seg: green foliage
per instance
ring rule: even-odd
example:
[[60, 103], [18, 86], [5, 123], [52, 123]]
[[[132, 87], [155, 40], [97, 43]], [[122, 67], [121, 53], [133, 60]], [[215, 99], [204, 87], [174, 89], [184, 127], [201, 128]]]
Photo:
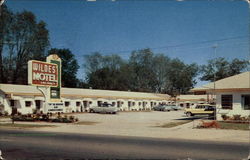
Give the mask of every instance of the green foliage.
[[185, 93], [189, 91], [196, 83], [194, 79], [197, 75], [198, 71], [198, 66], [194, 64], [187, 65], [178, 59], [172, 59], [162, 54], [154, 54], [149, 48], [132, 52], [130, 57], [128, 61], [123, 60], [119, 55], [104, 56], [99, 53], [94, 53], [94, 54], [85, 56], [85, 63], [84, 67], [87, 75], [86, 84], [90, 87], [97, 89], [126, 90], [135, 91], [149, 92], [168, 93], [174, 94]]
[[202, 77], [199, 79], [206, 81], [212, 81], [215, 79], [216, 81], [224, 78], [238, 74], [246, 70], [248, 65], [249, 65], [249, 62], [244, 60], [240, 60], [236, 58], [231, 61], [231, 62], [226, 60], [226, 59], [221, 57], [219, 58], [209, 60], [207, 65], [202, 65], [201, 67], [201, 71]]
[[50, 55], [52, 54], [56, 54], [60, 57], [62, 61], [62, 86], [65, 87], [77, 87], [77, 85], [79, 81], [77, 78], [77, 72], [79, 68], [79, 66], [77, 61], [75, 58], [74, 53], [73, 55], [69, 49], [61, 49], [53, 48], [48, 51], [49, 56]]
[[0, 83], [4, 83], [25, 84], [27, 83], [27, 62], [32, 59], [39, 60], [45, 60], [45, 54], [48, 48], [49, 44], [49, 33], [46, 27], [46, 23], [42, 21], [37, 22], [36, 17], [33, 13], [28, 11], [24, 11], [19, 13], [11, 13], [5, 5], [1, 11], [2, 13], [0, 19], [0, 74]]
[[96, 89], [103, 89], [122, 90], [126, 90], [128, 89], [129, 81], [128, 74], [127, 74], [129, 69], [127, 64], [123, 61], [121, 57], [117, 55], [103, 56], [99, 53], [93, 53], [95, 54], [85, 56], [85, 62], [84, 67], [86, 72], [87, 78], [87, 83], [84, 85]]
[[236, 120], [241, 120], [241, 115], [233, 115], [233, 119]]
[[224, 114], [221, 115], [221, 116], [223, 120], [228, 120], [229, 118], [230, 117]]

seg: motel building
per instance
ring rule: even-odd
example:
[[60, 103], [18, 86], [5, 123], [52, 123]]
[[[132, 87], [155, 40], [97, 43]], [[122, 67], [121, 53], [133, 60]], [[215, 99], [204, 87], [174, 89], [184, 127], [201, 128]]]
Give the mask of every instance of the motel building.
[[[120, 91], [103, 90], [89, 89], [65, 88], [61, 88], [61, 99], [60, 103], [63, 104], [61, 112], [69, 113], [76, 112], [88, 112], [91, 106], [97, 106], [104, 102], [110, 103], [119, 108], [120, 111], [130, 111], [151, 110], [155, 106], [161, 104], [171, 104], [175, 103], [171, 99], [169, 95], [165, 94], [145, 93], [140, 92]], [[19, 112], [23, 114], [34, 113], [42, 113], [50, 112], [51, 107], [49, 104], [45, 105], [45, 99], [43, 95], [36, 86], [28, 85], [0, 84], [0, 111], [6, 111], [10, 114]]]
[[204, 95], [181, 95], [175, 96], [177, 97], [172, 99], [176, 102], [176, 105], [181, 106], [183, 108], [190, 108], [195, 105], [198, 104], [202, 104], [207, 103], [209, 102], [211, 98], [206, 95], [202, 94]]
[[250, 72], [245, 72], [240, 74], [226, 78], [219, 80], [214, 83], [209, 83], [200, 87], [192, 89], [191, 91], [195, 93], [200, 93], [204, 92], [208, 95], [216, 95], [216, 105], [217, 111], [216, 113], [218, 121], [222, 119], [222, 115], [232, 116], [235, 115], [241, 115], [242, 117], [246, 117], [250, 115]]

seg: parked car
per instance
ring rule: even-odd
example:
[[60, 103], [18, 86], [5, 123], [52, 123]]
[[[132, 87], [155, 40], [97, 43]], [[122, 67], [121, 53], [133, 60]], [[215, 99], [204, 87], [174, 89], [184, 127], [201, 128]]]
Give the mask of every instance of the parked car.
[[172, 107], [171, 106], [163, 105], [159, 105], [154, 107], [153, 106], [153, 110], [158, 111], [168, 111], [172, 110]]
[[214, 114], [216, 110], [215, 105], [207, 104], [197, 104], [196, 106], [191, 108], [185, 109], [185, 112], [184, 112], [188, 117], [196, 115], [210, 115], [210, 116], [214, 115]]
[[177, 110], [182, 110], [182, 107], [174, 105], [170, 107], [173, 109], [171, 110], [179, 111]]
[[116, 114], [118, 112], [118, 108], [112, 105], [112, 104], [107, 103], [104, 103], [100, 104], [100, 106], [96, 106], [90, 107], [89, 112], [92, 113], [109, 113]]

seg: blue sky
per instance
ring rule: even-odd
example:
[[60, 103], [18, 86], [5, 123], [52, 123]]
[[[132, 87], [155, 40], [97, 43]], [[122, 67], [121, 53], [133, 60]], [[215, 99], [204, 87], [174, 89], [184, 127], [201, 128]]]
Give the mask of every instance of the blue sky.
[[[104, 1], [98, 0], [95, 2], [88, 2], [85, 0], [7, 0], [6, 4], [14, 12], [19, 11], [28, 10], [33, 12], [39, 20], [43, 20], [47, 23], [50, 34], [51, 47], [56, 48], [68, 48], [75, 54], [80, 66], [84, 63], [83, 59], [83, 55], [98, 51], [104, 54], [109, 54], [116, 53], [124, 58], [128, 58], [131, 51], [148, 47], [153, 49], [154, 53], [162, 53], [173, 58], [178, 57], [186, 63], [195, 62], [199, 64], [204, 64], [209, 59], [220, 56], [230, 59], [234, 58], [249, 59], [249, 40], [247, 36], [249, 33], [249, 26], [248, 22], [249, 16], [248, 6], [246, 2], [242, 1], [220, 0], [221, 1], [191, 0], [181, 2], [168, 0], [118, 0], [114, 1], [108, 0]], [[217, 53], [215, 56], [212, 47], [214, 44], [218, 44]], [[82, 66], [78, 74], [79, 79], [84, 76]], [[221, 41], [215, 42], [212, 40], [228, 39]], [[204, 84], [204, 82], [199, 82], [198, 85]], [[233, 37], [239, 38], [229, 39]], [[178, 45], [178, 47], [172, 47]]]

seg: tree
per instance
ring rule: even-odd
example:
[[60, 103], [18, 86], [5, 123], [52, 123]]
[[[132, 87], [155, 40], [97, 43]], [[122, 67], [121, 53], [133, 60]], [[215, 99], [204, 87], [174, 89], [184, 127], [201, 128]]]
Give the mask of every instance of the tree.
[[6, 82], [6, 80], [4, 74], [3, 57], [3, 50], [4, 46], [8, 39], [10, 26], [12, 23], [13, 17], [13, 13], [9, 10], [8, 9], [6, 5], [2, 5], [1, 7], [0, 5], [0, 83]]
[[204, 65], [201, 66], [201, 71], [202, 77], [199, 79], [206, 81], [211, 81], [216, 80], [216, 81], [224, 78], [238, 74], [246, 70], [248, 65], [250, 63], [244, 60], [240, 60], [236, 58], [231, 61], [231, 62], [226, 60], [225, 58], [220, 57], [218, 58], [212, 59], [208, 61], [208, 64]]
[[90, 87], [97, 89], [102, 89], [123, 90], [127, 90], [129, 85], [128, 80], [129, 78], [124, 76], [128, 76], [128, 67], [124, 61], [120, 56], [113, 54], [114, 55], [103, 56], [99, 53], [93, 53], [95, 54], [85, 56], [85, 64], [84, 64], [86, 75], [86, 80]]
[[169, 78], [167, 73], [169, 72], [171, 59], [168, 57], [162, 54], [158, 54], [154, 56], [153, 61], [153, 68], [156, 78], [156, 83], [155, 90], [153, 91], [161, 93], [166, 92], [168, 82], [168, 78]]
[[167, 73], [168, 77], [167, 81], [168, 81], [166, 89], [166, 93], [171, 94], [169, 95], [178, 94], [183, 94], [188, 92], [196, 83], [197, 82], [193, 79], [197, 76], [198, 72], [198, 65], [194, 63], [189, 65], [186, 64], [176, 58], [176, 59], [171, 60], [168, 72]]
[[153, 64], [153, 52], [148, 48], [137, 51], [133, 51], [131, 54], [129, 61], [129, 65], [132, 69], [131, 78], [132, 78], [131, 85], [131, 89], [135, 91], [151, 92], [155, 90], [156, 82], [156, 75], [153, 69], [154, 65]]
[[84, 65], [87, 77], [85, 82], [91, 87], [97, 89], [125, 90], [138, 91], [148, 92], [165, 93], [171, 94], [176, 93], [187, 93], [197, 82], [193, 79], [197, 76], [198, 70], [197, 64], [192, 64], [188, 65], [184, 63], [178, 59], [172, 59], [162, 54], [154, 54], [150, 49], [146, 48], [138, 51], [133, 51], [128, 61], [122, 60], [120, 56], [116, 55], [107, 56], [103, 56], [99, 53], [94, 53], [93, 55], [89, 55], [85, 56], [85, 65]]
[[77, 87], [78, 83], [79, 85], [79, 81], [77, 78], [77, 72], [79, 68], [79, 66], [76, 59], [75, 58], [74, 53], [73, 55], [69, 49], [63, 49], [51, 48], [48, 53], [49, 55], [54, 54], [56, 54], [61, 58], [62, 62], [62, 86], [65, 87]]
[[41, 60], [45, 59], [45, 54], [48, 48], [49, 44], [49, 34], [47, 28], [46, 30], [46, 25], [44, 21], [37, 22], [35, 16], [32, 12], [24, 11], [23, 12], [10, 15], [10, 21], [6, 21], [8, 28], [7, 30], [3, 30], [4, 39], [3, 48], [2, 52], [6, 52], [5, 57], [3, 57], [3, 63], [2, 67], [4, 78], [1, 79], [5, 81], [3, 82], [18, 84], [27, 84], [27, 66], [28, 60], [34, 59]]
[[99, 68], [100, 70], [103, 66], [103, 57], [99, 52], [95, 52], [89, 55], [85, 55], [84, 57], [84, 61], [85, 59], [83, 67], [85, 68], [85, 71], [87, 75], [98, 70]]

